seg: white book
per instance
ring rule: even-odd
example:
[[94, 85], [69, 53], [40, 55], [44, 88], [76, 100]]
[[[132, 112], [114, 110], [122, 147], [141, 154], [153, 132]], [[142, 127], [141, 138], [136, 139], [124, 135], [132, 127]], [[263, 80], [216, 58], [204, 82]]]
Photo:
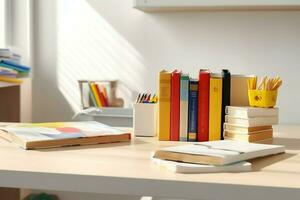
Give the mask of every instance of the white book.
[[244, 118], [239, 118], [228, 115], [226, 115], [225, 118], [225, 122], [229, 124], [240, 125], [249, 127], [256, 126], [261, 126], [274, 125], [278, 124], [279, 121], [278, 116], [270, 117], [254, 117], [246, 119]]
[[281, 145], [271, 145], [251, 143], [241, 141], [223, 140], [215, 141], [196, 143], [195, 144], [178, 146], [163, 148], [155, 152], [154, 157], [159, 159], [177, 161], [192, 163], [205, 164], [220, 165], [224, 165], [238, 162], [274, 154], [282, 153], [285, 151], [285, 147]]
[[227, 115], [228, 115], [240, 118], [244, 118], [261, 117], [275, 117], [279, 115], [279, 109], [277, 108], [264, 108], [250, 107], [244, 106], [246, 107], [234, 106], [227, 106], [225, 111]]
[[246, 172], [251, 171], [251, 167], [252, 167], [251, 163], [247, 162], [244, 161], [232, 164], [220, 166], [210, 165], [199, 164], [187, 163], [172, 161], [170, 161], [152, 158], [153, 162], [158, 165], [158, 166], [166, 169], [176, 173], [192, 174], [201, 173], [210, 173], [231, 172]]

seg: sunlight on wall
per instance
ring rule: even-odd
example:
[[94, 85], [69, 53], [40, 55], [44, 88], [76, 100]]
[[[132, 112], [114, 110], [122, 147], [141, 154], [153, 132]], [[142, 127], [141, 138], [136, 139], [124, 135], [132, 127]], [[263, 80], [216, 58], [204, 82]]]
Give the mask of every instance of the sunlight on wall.
[[57, 75], [58, 87], [75, 112], [80, 111], [80, 97], [77, 80], [82, 79], [110, 80], [117, 79], [121, 81], [121, 86], [118, 95], [125, 99], [125, 105], [130, 107], [131, 100], [135, 98], [136, 91], [141, 91], [144, 86], [145, 68], [142, 56], [118, 33], [114, 29], [99, 13], [84, 0], [66, 0], [62, 1], [58, 1], [58, 16], [57, 55]]

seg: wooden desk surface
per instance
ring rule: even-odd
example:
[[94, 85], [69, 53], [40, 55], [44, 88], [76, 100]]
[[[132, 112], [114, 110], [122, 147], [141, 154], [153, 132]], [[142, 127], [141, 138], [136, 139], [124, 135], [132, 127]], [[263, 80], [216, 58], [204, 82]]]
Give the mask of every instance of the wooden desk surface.
[[129, 143], [120, 143], [79, 147], [70, 147], [45, 150], [25, 151], [3, 140], [0, 140], [0, 187], [7, 187], [30, 188], [64, 191], [72, 191], [96, 193], [105, 193], [137, 195], [164, 196], [168, 197], [210, 199], [231, 199], [240, 197], [244, 199], [293, 199], [300, 196], [300, 126], [275, 126], [275, 135], [274, 144], [282, 144], [286, 146], [286, 153], [269, 157], [252, 160], [253, 172], [241, 173], [188, 174], [177, 174], [161, 169], [150, 161], [151, 152], [160, 147], [182, 144], [182, 142], [159, 142], [154, 138], [135, 138]]

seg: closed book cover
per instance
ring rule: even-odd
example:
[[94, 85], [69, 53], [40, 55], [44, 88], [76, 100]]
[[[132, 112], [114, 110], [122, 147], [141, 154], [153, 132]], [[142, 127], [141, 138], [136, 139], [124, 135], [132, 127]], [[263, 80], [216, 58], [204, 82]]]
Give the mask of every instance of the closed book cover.
[[26, 72], [30, 71], [30, 67], [29, 67], [22, 65], [19, 64], [15, 62], [7, 60], [3, 60], [1, 62], [0, 61], [1, 65], [3, 65], [9, 68], [17, 70], [17, 71]]
[[226, 112], [224, 112], [228, 115], [241, 118], [260, 117], [267, 117], [278, 116], [279, 114], [279, 109], [277, 108], [260, 108], [256, 107], [240, 106], [227, 106], [226, 108]]
[[172, 72], [171, 83], [171, 114], [170, 118], [171, 122], [170, 129], [170, 135], [171, 141], [179, 141], [179, 130], [180, 110], [180, 78], [181, 74], [180, 71], [176, 70]]
[[247, 134], [245, 135], [250, 134], [248, 135], [253, 134], [259, 132], [259, 131], [263, 131], [272, 129], [272, 125], [264, 126], [257, 126], [249, 127], [241, 125], [236, 125], [232, 124], [224, 123], [224, 130], [225, 130], [232, 133]]
[[220, 75], [216, 74], [212, 74], [211, 76], [210, 83], [210, 88], [209, 115], [209, 141], [218, 140], [222, 139], [221, 138], [221, 124], [222, 94], [222, 78]]
[[159, 140], [169, 141], [170, 139], [170, 113], [171, 107], [170, 103], [171, 97], [171, 73], [164, 70], [160, 72], [159, 77], [159, 85], [158, 106], [158, 117], [159, 115], [158, 124], [158, 134]]
[[259, 131], [250, 135], [241, 134], [235, 133], [228, 131], [225, 130], [224, 133], [226, 139], [239, 140], [241, 141], [254, 142], [265, 140], [272, 139], [273, 137], [273, 129], [268, 129], [270, 130]]
[[207, 173], [229, 172], [242, 172], [251, 171], [251, 163], [247, 162], [244, 161], [232, 164], [221, 166], [208, 165], [179, 162], [166, 160], [157, 159], [153, 158], [153, 162], [159, 166], [166, 169], [176, 173], [188, 174]]
[[203, 141], [208, 141], [209, 139], [209, 104], [210, 84], [210, 74], [209, 70], [203, 70], [205, 69], [199, 71], [199, 81], [198, 100], [198, 141], [202, 142]]
[[96, 107], [98, 106], [96, 100], [95, 96], [94, 95], [91, 83], [89, 82], [88, 84], [90, 92], [89, 91], [90, 100], [91, 98], [91, 102], [95, 108]]
[[244, 126], [250, 127], [255, 126], [265, 126], [274, 125], [278, 124], [279, 120], [278, 116], [270, 117], [260, 117], [242, 118], [238, 118], [233, 116], [227, 115], [225, 117], [225, 122], [229, 124], [239, 125]]
[[101, 86], [99, 84], [95, 83], [95, 84], [97, 91], [97, 95], [99, 96], [100, 104], [101, 102], [101, 107], [107, 107], [107, 105], [105, 99], [105, 98], [101, 89]]
[[250, 143], [242, 141], [222, 140], [214, 141], [204, 142], [186, 145], [173, 146], [169, 147], [162, 148], [154, 153], [154, 158], [165, 160], [178, 161], [192, 163], [202, 164], [221, 165], [225, 165], [239, 162], [249, 160], [255, 158], [262, 157], [270, 155], [282, 153], [285, 151], [285, 147], [282, 145], [273, 145]]
[[90, 82], [92, 91], [94, 98], [95, 96], [96, 103], [98, 107], [102, 107], [102, 106], [99, 95], [98, 94], [97, 88], [95, 83], [92, 82], [91, 84]]
[[254, 77], [254, 75], [240, 75], [232, 74], [231, 77], [231, 82], [230, 87], [231, 85], [230, 94], [230, 105], [233, 106], [249, 106], [248, 95], [248, 91], [247, 80]]
[[189, 90], [189, 76], [186, 74], [182, 74], [180, 80], [180, 128], [179, 126], [180, 141], [187, 141], [188, 125], [188, 108]]
[[229, 70], [225, 69], [223, 69], [222, 72], [222, 104], [221, 121], [221, 140], [223, 140], [224, 139], [223, 134], [225, 118], [225, 108], [230, 105], [230, 92], [231, 76]]
[[189, 85], [189, 95], [188, 118], [188, 141], [197, 141], [197, 131], [198, 125], [197, 127], [198, 119], [198, 81], [194, 79], [191, 79]]

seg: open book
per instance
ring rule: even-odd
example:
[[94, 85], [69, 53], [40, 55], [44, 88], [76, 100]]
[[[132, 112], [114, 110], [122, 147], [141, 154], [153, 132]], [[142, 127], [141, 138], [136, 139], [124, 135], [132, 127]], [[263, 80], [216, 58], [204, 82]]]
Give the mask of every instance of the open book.
[[85, 122], [62, 122], [40, 123], [21, 123], [2, 125], [0, 127], [0, 137], [5, 139], [16, 144], [25, 149], [32, 149], [47, 148], [67, 146], [78, 145], [83, 145], [105, 143], [128, 141], [130, 140], [130, 133], [93, 121], [89, 121]]
[[280, 145], [272, 145], [251, 143], [239, 141], [225, 140], [221, 140], [219, 141], [215, 141], [196, 143], [195, 144], [179, 146], [163, 148], [155, 152], [154, 157], [159, 159], [184, 162], [201, 164], [222, 165], [230, 164], [255, 158], [275, 154], [282, 153], [285, 151], [285, 147]]

